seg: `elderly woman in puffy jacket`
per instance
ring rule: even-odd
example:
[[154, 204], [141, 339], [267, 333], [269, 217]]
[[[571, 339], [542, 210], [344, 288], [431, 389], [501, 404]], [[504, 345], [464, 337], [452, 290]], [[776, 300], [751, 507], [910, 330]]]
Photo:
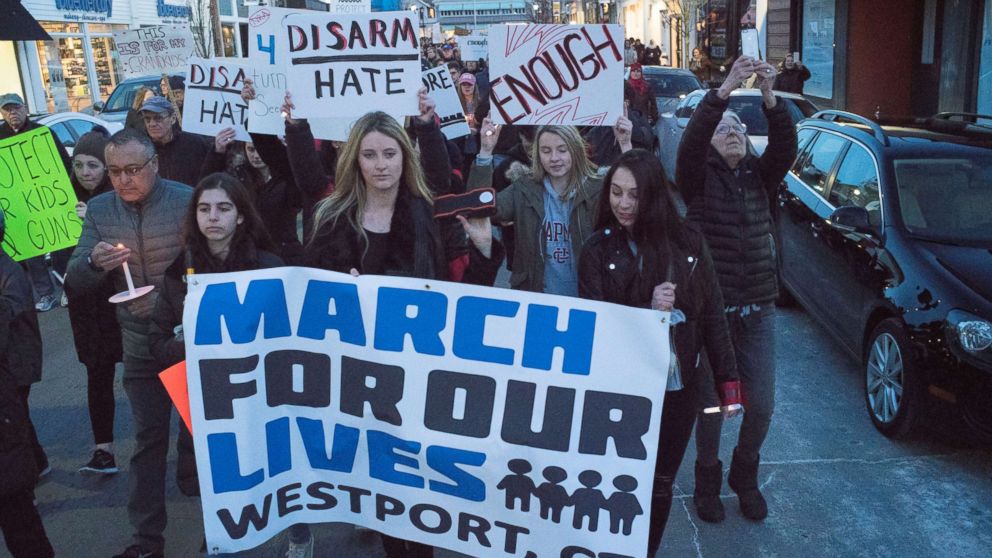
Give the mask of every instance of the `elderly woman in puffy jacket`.
[[[713, 397], [719, 397], [727, 415], [736, 413], [730, 406], [738, 402], [740, 393], [735, 361], [723, 309], [723, 302], [710, 255], [701, 233], [683, 223], [668, 191], [668, 185], [658, 161], [648, 150], [633, 150], [624, 154], [608, 173], [600, 197], [595, 234], [587, 241], [580, 260], [579, 275], [579, 295], [584, 298], [671, 312], [672, 359], [668, 371], [653, 489], [648, 556], [653, 556], [659, 547], [672, 502], [672, 486], [687, 446], [701, 401], [697, 376], [711, 375], [708, 385], [719, 387]], [[700, 355], [705, 348], [713, 368], [700, 366]]]

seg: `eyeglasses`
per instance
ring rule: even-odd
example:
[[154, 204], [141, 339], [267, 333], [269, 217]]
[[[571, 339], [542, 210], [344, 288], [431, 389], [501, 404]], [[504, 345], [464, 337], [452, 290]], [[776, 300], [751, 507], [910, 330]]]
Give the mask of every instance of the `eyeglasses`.
[[155, 157], [154, 154], [153, 156], [140, 165], [133, 165], [122, 168], [110, 167], [107, 170], [108, 174], [113, 178], [118, 178], [123, 174], [129, 177], [133, 177], [139, 174]]
[[146, 114], [142, 116], [144, 123], [160, 123], [171, 117], [173, 115], [170, 113], [162, 113], [158, 114], [150, 115]]
[[716, 128], [715, 133], [718, 135], [728, 135], [732, 131], [744, 136], [747, 132], [746, 125], [735, 125], [721, 124]]

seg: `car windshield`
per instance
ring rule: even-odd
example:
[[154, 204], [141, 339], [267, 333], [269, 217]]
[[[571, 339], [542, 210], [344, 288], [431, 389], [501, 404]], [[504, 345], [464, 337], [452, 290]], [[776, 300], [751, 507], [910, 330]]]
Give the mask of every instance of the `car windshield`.
[[[729, 109], [735, 111], [746, 126], [749, 135], [768, 136], [768, 123], [762, 108], [762, 98], [758, 96], [732, 96], [730, 100]], [[816, 109], [809, 101], [788, 99], [778, 97], [778, 102], [783, 102], [794, 124], [815, 113]]]
[[137, 90], [143, 86], [152, 87], [158, 92], [158, 85], [155, 80], [143, 81], [138, 81], [123, 83], [116, 88], [111, 96], [108, 100], [105, 109], [101, 112], [120, 112], [130, 110]]
[[932, 159], [895, 159], [894, 164], [900, 210], [904, 224], [910, 233], [924, 239], [957, 244], [987, 246], [992, 245], [992, 149], [976, 149], [975, 153], [952, 158]]
[[644, 74], [644, 79], [648, 82], [651, 87], [653, 92], [656, 97], [679, 97], [687, 94], [700, 88], [700, 83], [694, 77], [674, 74], [648, 73]]

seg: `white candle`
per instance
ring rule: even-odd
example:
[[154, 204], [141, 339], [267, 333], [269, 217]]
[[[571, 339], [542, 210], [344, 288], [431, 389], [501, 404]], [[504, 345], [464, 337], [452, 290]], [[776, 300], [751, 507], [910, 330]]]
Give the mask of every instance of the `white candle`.
[[[125, 276], [129, 294], [133, 296], [135, 292], [135, 289], [132, 276], [131, 275], [127, 261], [125, 260], [122, 264], [123, 269]], [[121, 244], [117, 244], [117, 248], [123, 249], [125, 247]]]

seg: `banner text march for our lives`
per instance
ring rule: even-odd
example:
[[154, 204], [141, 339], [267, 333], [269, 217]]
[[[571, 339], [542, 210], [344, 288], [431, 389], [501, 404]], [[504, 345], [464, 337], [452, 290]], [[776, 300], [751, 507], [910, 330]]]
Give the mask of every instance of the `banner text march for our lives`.
[[20, 261], [76, 245], [82, 230], [82, 223], [75, 213], [76, 196], [50, 130], [45, 126], [0, 141], [0, 207], [5, 217], [5, 231], [2, 249], [15, 260]]
[[623, 30], [622, 26], [605, 24], [577, 25], [540, 24], [536, 25], [493, 25], [488, 34], [492, 115], [494, 122], [501, 124], [613, 125], [623, 114]]
[[419, 279], [348, 275], [306, 268], [281, 268], [190, 278], [184, 316], [188, 387], [207, 541], [211, 554], [255, 548], [293, 523], [348, 522], [395, 536], [476, 556], [609, 556], [617, 558], [644, 556], [647, 542], [651, 491], [669, 353], [667, 314], [579, 299]]

